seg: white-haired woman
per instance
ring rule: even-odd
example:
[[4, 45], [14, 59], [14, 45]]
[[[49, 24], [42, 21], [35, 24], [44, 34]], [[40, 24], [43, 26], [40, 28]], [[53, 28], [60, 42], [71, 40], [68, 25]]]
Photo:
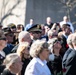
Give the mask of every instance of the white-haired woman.
[[49, 53], [48, 47], [48, 43], [44, 41], [38, 40], [36, 41], [32, 44], [32, 45], [30, 49], [30, 54], [33, 58], [29, 64], [28, 65], [25, 71], [25, 75], [51, 75], [50, 71], [46, 64], [46, 59], [48, 59]]
[[14, 53], [7, 55], [4, 61], [4, 65], [6, 65], [6, 67], [1, 75], [16, 75], [21, 71], [22, 67], [22, 63], [20, 57], [19, 58], [18, 54]]

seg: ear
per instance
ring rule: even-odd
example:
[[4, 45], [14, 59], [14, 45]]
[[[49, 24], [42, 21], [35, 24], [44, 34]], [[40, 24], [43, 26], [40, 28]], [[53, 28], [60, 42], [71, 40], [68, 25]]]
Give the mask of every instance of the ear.
[[23, 41], [21, 42], [25, 41], [23, 37], [21, 41]]
[[14, 66], [14, 64], [12, 64], [7, 67], [10, 69], [12, 69]]
[[33, 34], [31, 31], [30, 35], [32, 36]]

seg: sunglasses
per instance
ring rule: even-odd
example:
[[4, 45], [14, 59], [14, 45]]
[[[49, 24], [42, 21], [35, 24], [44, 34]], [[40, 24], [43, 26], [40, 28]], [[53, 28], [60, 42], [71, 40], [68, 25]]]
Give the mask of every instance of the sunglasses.
[[36, 31], [32, 33], [36, 34], [34, 33], [39, 34], [42, 32]]
[[17, 27], [11, 27], [13, 29]]
[[6, 38], [0, 38], [0, 40], [2, 40], [6, 41]]
[[55, 40], [54, 43], [60, 43], [61, 45], [61, 43], [59, 40]]

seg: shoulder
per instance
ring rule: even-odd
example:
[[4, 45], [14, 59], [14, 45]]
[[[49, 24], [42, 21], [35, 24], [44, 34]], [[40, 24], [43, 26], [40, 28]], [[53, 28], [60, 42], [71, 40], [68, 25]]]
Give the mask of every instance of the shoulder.
[[37, 63], [36, 59], [34, 57], [30, 62], [27, 67], [31, 67], [29, 68], [34, 67], [35, 67]]
[[7, 69], [5, 69], [1, 75], [12, 75], [14, 74], [10, 74], [12, 73]]
[[36, 68], [37, 63], [33, 58], [31, 61], [27, 66], [25, 71], [25, 75], [28, 75], [31, 74], [29, 75], [36, 74], [36, 70], [37, 66]]
[[19, 44], [15, 46], [11, 51], [11, 53], [15, 53], [19, 45]]

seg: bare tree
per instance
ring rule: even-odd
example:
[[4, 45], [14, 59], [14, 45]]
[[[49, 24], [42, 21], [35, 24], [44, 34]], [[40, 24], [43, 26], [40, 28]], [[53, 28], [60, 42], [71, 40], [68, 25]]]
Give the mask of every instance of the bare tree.
[[76, 9], [76, 0], [56, 0], [59, 2], [63, 4], [66, 8], [66, 13], [69, 19], [70, 20], [71, 20], [70, 15], [70, 14], [75, 7]]
[[[21, 15], [14, 14], [12, 11], [24, 0], [15, 0], [15, 4], [10, 8], [9, 8], [7, 12], [5, 11], [7, 6], [10, 1], [11, 0], [3, 0], [2, 5], [0, 16], [0, 24], [2, 24], [4, 20], [8, 17], [13, 15], [14, 16], [19, 17]], [[9, 5], [9, 7], [10, 7], [10, 6]]]

